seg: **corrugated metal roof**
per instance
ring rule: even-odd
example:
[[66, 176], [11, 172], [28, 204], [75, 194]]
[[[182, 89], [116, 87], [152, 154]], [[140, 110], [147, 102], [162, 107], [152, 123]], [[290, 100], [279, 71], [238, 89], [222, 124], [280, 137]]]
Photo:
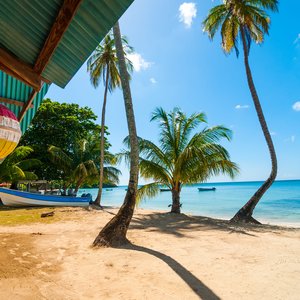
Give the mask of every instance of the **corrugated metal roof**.
[[[62, 87], [64, 87], [75, 74], [88, 57], [111, 28], [134, 0], [83, 0], [79, 7], [75, 16], [60, 42], [42, 75], [46, 79]], [[37, 0], [24, 1], [16, 0], [2, 0], [0, 6], [0, 45], [14, 54], [23, 61], [33, 66], [37, 58], [51, 29], [53, 23], [63, 2], [62, 0], [41, 1]]]
[[[6, 98], [19, 101], [23, 103], [27, 102], [28, 99], [32, 91], [32, 88], [26, 85], [20, 81], [10, 76], [5, 73], [0, 71], [0, 97]], [[42, 88], [35, 98], [33, 102], [34, 108], [29, 108], [24, 117], [21, 123], [21, 129], [23, 133], [24, 133], [34, 116], [49, 88], [49, 84], [44, 84]], [[13, 104], [3, 103], [5, 105], [18, 117], [19, 114], [22, 109], [21, 105], [20, 107]]]

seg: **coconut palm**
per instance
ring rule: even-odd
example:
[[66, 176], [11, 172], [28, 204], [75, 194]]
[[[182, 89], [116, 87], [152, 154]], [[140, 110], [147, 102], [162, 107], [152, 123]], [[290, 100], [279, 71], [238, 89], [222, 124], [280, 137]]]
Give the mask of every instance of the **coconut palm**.
[[[74, 185], [75, 187], [74, 193], [76, 194], [81, 186], [86, 183], [89, 184], [93, 184], [97, 182], [99, 178], [99, 165], [97, 164], [100, 150], [99, 147], [99, 142], [96, 137], [91, 136], [89, 140], [80, 140], [75, 143], [74, 148], [71, 153], [65, 153], [61, 148], [51, 145], [48, 150], [52, 161], [64, 174], [65, 181], [63, 185], [64, 193], [70, 184]], [[119, 176], [121, 172], [113, 166], [108, 165], [103, 168], [103, 183], [117, 184], [119, 181]], [[112, 154], [106, 151], [104, 158], [104, 163], [109, 164], [115, 164], [116, 160]]]
[[252, 41], [260, 45], [264, 40], [264, 35], [269, 33], [270, 19], [264, 10], [278, 11], [278, 0], [224, 0], [222, 4], [215, 7], [210, 10], [209, 14], [203, 23], [204, 29], [212, 40], [219, 28], [221, 30], [222, 44], [223, 49], [226, 53], [230, 53], [234, 48], [238, 56], [238, 44], [239, 38], [242, 42], [244, 57], [244, 61], [248, 84], [257, 114], [270, 154], [272, 165], [272, 169], [269, 177], [255, 193], [250, 199], [236, 214], [230, 221], [235, 222], [241, 221], [258, 223], [252, 216], [254, 209], [261, 198], [275, 180], [277, 173], [277, 160], [274, 146], [263, 112], [257, 92], [254, 83], [249, 63], [250, 46]]
[[[192, 134], [199, 126], [206, 123], [206, 117], [204, 113], [195, 113], [189, 116], [183, 113], [179, 108], [174, 108], [169, 114], [161, 108], [157, 108], [152, 115], [151, 121], [158, 121], [160, 129], [159, 145], [145, 139], [139, 138], [140, 160], [139, 166], [141, 176], [147, 180], [154, 180], [152, 183], [146, 184], [139, 189], [139, 199], [156, 196], [162, 186], [167, 186], [172, 193], [172, 202], [171, 213], [180, 213], [181, 204], [180, 201], [180, 194], [183, 185], [196, 183], [206, 181], [213, 175], [224, 174], [229, 175], [232, 179], [238, 171], [237, 165], [231, 161], [228, 153], [224, 147], [218, 143], [223, 139], [230, 141], [232, 132], [224, 126], [204, 127], [202, 130]], [[127, 157], [127, 152], [123, 152], [123, 156]], [[128, 137], [124, 142], [128, 145]]]
[[[107, 95], [108, 91], [111, 92], [117, 87], [121, 87], [121, 81], [119, 71], [117, 65], [118, 60], [116, 53], [115, 41], [110, 31], [104, 39], [97, 47], [92, 55], [89, 59], [87, 63], [87, 69], [90, 74], [90, 79], [93, 86], [97, 88], [102, 80], [105, 87], [104, 92], [104, 96], [102, 108], [101, 123], [101, 142], [100, 165], [100, 169], [99, 188], [97, 196], [95, 200], [94, 204], [100, 206], [101, 200], [103, 181], [104, 155], [105, 149], [104, 150], [105, 136], [105, 115], [106, 111]], [[121, 36], [127, 71], [131, 74], [133, 67], [131, 61], [127, 57], [128, 54], [132, 52], [132, 48], [128, 44], [127, 39], [123, 36]]]
[[19, 180], [36, 180], [37, 176], [31, 171], [35, 168], [40, 165], [40, 161], [36, 159], [31, 159], [27, 157], [34, 151], [31, 147], [27, 146], [20, 146], [15, 149], [2, 163], [0, 167], [0, 183], [4, 182], [8, 182], [12, 183], [11, 188], [15, 188]]
[[130, 153], [130, 167], [129, 182], [127, 192], [123, 204], [115, 217], [108, 222], [98, 235], [93, 243], [94, 246], [117, 246], [128, 242], [126, 236], [129, 225], [131, 221], [136, 203], [139, 168], [139, 149], [132, 100], [129, 80], [129, 76], [126, 65], [126, 60], [123, 49], [120, 30], [118, 21], [113, 28], [116, 50], [123, 93], [124, 103], [126, 113], [128, 130], [129, 131], [131, 152]]

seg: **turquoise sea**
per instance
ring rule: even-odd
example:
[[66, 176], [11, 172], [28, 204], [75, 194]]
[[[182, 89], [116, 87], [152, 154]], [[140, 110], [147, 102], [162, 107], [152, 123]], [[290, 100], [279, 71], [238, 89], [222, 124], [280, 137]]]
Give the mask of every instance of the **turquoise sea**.
[[[198, 215], [228, 219], [232, 217], [239, 208], [248, 200], [261, 184], [263, 182], [233, 182], [229, 183], [217, 183], [197, 184], [183, 187], [181, 194], [182, 212], [188, 214]], [[290, 180], [288, 181], [276, 181], [273, 185], [267, 192], [257, 206], [254, 215], [258, 220], [273, 224], [296, 224], [300, 227], [300, 180]], [[145, 199], [140, 205], [141, 208], [158, 210], [169, 210], [168, 206], [171, 202], [171, 192], [161, 192], [158, 196], [152, 199]], [[104, 188], [102, 203], [105, 206], [121, 206], [126, 192], [126, 186], [121, 186], [109, 191]], [[97, 189], [81, 189], [80, 193], [91, 193], [94, 199], [97, 193]], [[198, 187], [216, 187], [215, 191], [198, 192]]]

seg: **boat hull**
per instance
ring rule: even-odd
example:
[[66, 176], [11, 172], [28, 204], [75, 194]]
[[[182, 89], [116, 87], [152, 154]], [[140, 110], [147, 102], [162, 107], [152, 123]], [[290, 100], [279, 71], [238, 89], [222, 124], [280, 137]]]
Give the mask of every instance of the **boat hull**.
[[42, 206], [88, 206], [93, 197], [74, 197], [58, 196], [37, 194], [0, 188], [0, 198], [3, 204], [7, 206], [15, 207]]
[[198, 188], [198, 191], [214, 191], [217, 189], [214, 187], [212, 188]]

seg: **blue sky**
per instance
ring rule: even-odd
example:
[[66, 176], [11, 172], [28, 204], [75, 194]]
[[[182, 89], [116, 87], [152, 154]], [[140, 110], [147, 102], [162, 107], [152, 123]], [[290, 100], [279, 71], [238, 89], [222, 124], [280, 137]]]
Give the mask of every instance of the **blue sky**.
[[[269, 153], [261, 132], [247, 84], [242, 55], [237, 59], [234, 53], [226, 57], [221, 48], [219, 34], [212, 43], [202, 31], [201, 23], [211, 7], [220, 2], [208, 0], [186, 2], [175, 0], [136, 0], [120, 20], [121, 31], [128, 37], [130, 44], [135, 48], [135, 54], [132, 58], [135, 68], [131, 85], [138, 132], [141, 137], [157, 141], [158, 133], [157, 124], [149, 122], [151, 113], [158, 105], [169, 111], [175, 106], [179, 107], [188, 114], [203, 111], [207, 114], [209, 125], [224, 125], [232, 129], [234, 134], [232, 142], [225, 144], [231, 155], [232, 160], [239, 164], [241, 171], [236, 181], [261, 180], [266, 178], [270, 171]], [[299, 20], [300, 0], [280, 1], [278, 14], [271, 14], [271, 29], [262, 46], [252, 44], [250, 60], [254, 79], [277, 152], [279, 168], [278, 179], [300, 179], [300, 25]], [[104, 89], [101, 85], [97, 90], [91, 87], [85, 63], [64, 90], [53, 85], [46, 96], [60, 102], [78, 103], [83, 106], [89, 106], [100, 117]], [[110, 133], [111, 151], [116, 153], [123, 147], [122, 140], [128, 134], [122, 95], [119, 90], [109, 96], [107, 110], [107, 124]], [[121, 165], [122, 175], [120, 184], [127, 184], [128, 172], [125, 166]], [[209, 179], [211, 181], [229, 181], [226, 177], [221, 176]]]

